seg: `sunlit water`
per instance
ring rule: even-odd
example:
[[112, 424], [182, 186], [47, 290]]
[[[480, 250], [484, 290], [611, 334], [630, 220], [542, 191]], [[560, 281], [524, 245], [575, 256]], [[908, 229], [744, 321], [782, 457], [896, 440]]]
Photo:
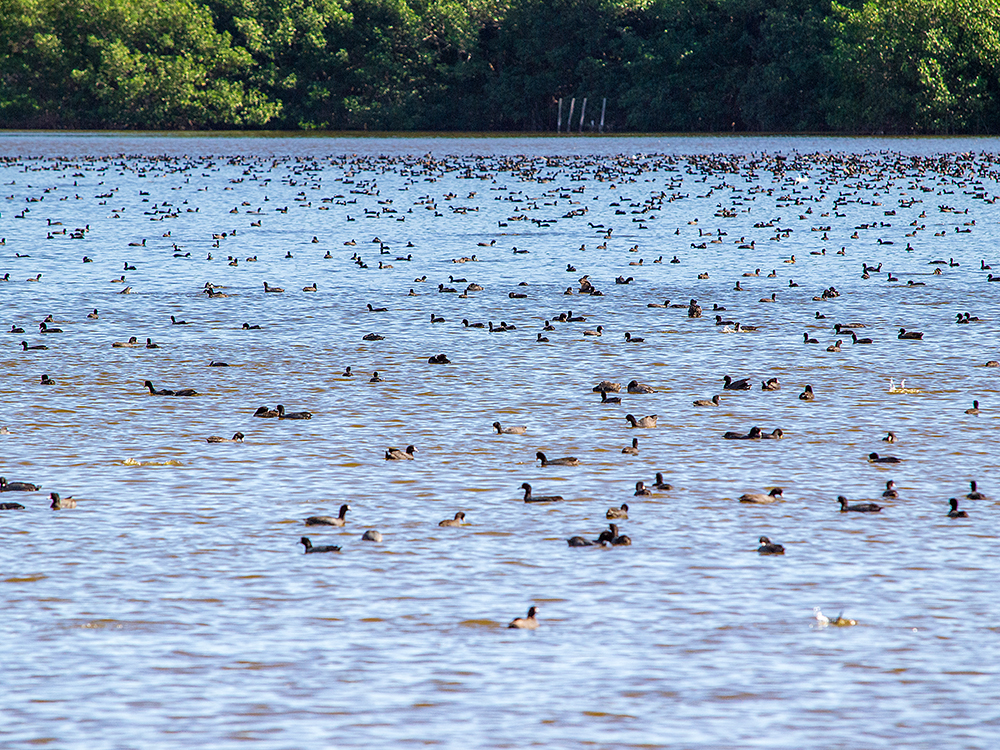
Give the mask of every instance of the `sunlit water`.
[[[41, 492], [0, 495], [28, 507], [1, 513], [0, 594], [7, 633], [0, 648], [1, 742], [5, 747], [382, 746], [512, 747], [994, 747], [998, 736], [996, 503], [963, 499], [972, 478], [988, 496], [999, 494], [997, 410], [997, 292], [981, 262], [1000, 270], [995, 140], [870, 140], [792, 138], [369, 139], [34, 135], [0, 136], [0, 258], [2, 331], [16, 323], [26, 334], [4, 334], [2, 475], [44, 485]], [[603, 531], [606, 508], [628, 502], [631, 548], [569, 549], [565, 539]], [[635, 379], [658, 390], [602, 406], [593, 384]], [[828, 353], [835, 323], [862, 323], [875, 342]], [[278, 404], [315, 414], [309, 422], [253, 418], [254, 409]], [[784, 430], [784, 440], [726, 441], [720, 435], [757, 426]], [[785, 501], [764, 507], [738, 503], [739, 495], [781, 485]], [[838, 513], [838, 495], [884, 504], [879, 515]], [[305, 516], [335, 513], [349, 502], [346, 528], [304, 527]], [[674, 490], [633, 498], [634, 484], [661, 471]], [[815, 607], [859, 620], [853, 628], [816, 628]], [[535, 343], [544, 322], [571, 308], [587, 322], [554, 324], [549, 343]], [[580, 458], [580, 467], [538, 467], [535, 451]], [[519, 486], [524, 482], [566, 502], [525, 505]], [[533, 604], [540, 608], [537, 632], [506, 629]], [[143, 379], [161, 388], [197, 388], [198, 397], [148, 396]], [[724, 317], [761, 330], [732, 334], [714, 323], [713, 303]], [[386, 447], [416, 445], [416, 461], [385, 462]], [[657, 429], [628, 430], [624, 414], [660, 416]], [[77, 510], [49, 512], [48, 491], [78, 499]], [[787, 547], [784, 558], [756, 554], [761, 534]], [[585, 273], [604, 296], [564, 295]], [[722, 391], [722, 375], [751, 378], [753, 392]], [[701, 303], [703, 318], [646, 303]], [[341, 553], [302, 555], [301, 534]], [[517, 326], [504, 334], [463, 326], [463, 320]], [[970, 519], [947, 519], [948, 497], [959, 497]], [[526, 435], [495, 435], [493, 421], [528, 427]], [[868, 464], [870, 451], [901, 457], [896, 467]], [[37, 324], [49, 313], [63, 333], [40, 335]], [[112, 348], [132, 335], [161, 348]], [[691, 401], [723, 393], [720, 408], [695, 408]], [[923, 341], [897, 340], [900, 326], [925, 333]], [[245, 444], [205, 443], [241, 430]], [[900, 486], [897, 501], [880, 497], [889, 478]], [[437, 527], [462, 509], [467, 527]], [[360, 540], [368, 528], [382, 531], [382, 544]], [[916, 391], [891, 395], [889, 378]], [[208, 299], [206, 281], [230, 296]], [[620, 453], [637, 436], [640, 456]], [[830, 285], [840, 297], [814, 301]], [[863, 263], [883, 268], [862, 280]], [[808, 382], [817, 400], [797, 398]], [[955, 324], [967, 310], [981, 322]], [[773, 376], [783, 390], [759, 390]], [[444, 352], [452, 365], [426, 363]]]

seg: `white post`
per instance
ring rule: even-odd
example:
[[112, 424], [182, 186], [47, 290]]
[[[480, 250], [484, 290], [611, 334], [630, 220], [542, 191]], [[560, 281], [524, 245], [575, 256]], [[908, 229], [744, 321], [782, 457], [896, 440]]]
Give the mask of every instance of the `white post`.
[[575, 97], [571, 98], [571, 99], [568, 117], [567, 120], [567, 134], [571, 129], [571, 123], [575, 106]]
[[584, 97], [581, 108], [581, 114], [579, 128], [579, 132], [582, 133], [584, 123], [585, 113], [587, 101], [587, 97]]
[[599, 128], [599, 132], [603, 133], [605, 118], [606, 100], [605, 96], [602, 101], [602, 108]]

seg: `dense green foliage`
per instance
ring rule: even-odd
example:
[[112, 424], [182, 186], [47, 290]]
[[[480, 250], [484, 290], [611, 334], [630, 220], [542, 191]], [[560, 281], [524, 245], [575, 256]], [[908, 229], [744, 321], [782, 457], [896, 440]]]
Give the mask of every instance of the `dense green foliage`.
[[428, 130], [555, 130], [560, 97], [564, 99], [564, 128], [571, 98], [576, 98], [572, 130], [579, 130], [583, 97], [588, 97], [585, 129], [599, 122], [602, 99], [606, 97], [608, 131], [831, 131], [869, 133], [987, 133], [1000, 131], [1000, 0], [555, 0], [35, 0], [0, 0], [0, 127], [117, 128], [224, 128]]

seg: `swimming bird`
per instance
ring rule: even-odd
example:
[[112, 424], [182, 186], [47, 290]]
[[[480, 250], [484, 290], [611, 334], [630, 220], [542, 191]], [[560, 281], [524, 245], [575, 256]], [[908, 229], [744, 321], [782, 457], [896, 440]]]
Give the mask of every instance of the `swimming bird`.
[[77, 506], [77, 501], [71, 497], [61, 499], [59, 493], [51, 492], [50, 495], [51, 502], [50, 507], [52, 510], [75, 509]]
[[765, 381], [762, 381], [761, 390], [766, 391], [777, 391], [781, 389], [781, 385], [777, 377], [773, 377]]
[[804, 391], [797, 397], [801, 400], [806, 401], [814, 401], [814, 393], [811, 385], [807, 384], [804, 389]]
[[900, 328], [898, 333], [897, 338], [901, 340], [921, 340], [924, 334], [922, 333], [911, 331], [907, 332], [905, 328]]
[[627, 414], [625, 417], [631, 428], [655, 428], [657, 425], [658, 415], [648, 415], [637, 419], [631, 414]]
[[841, 507], [841, 512], [846, 512], [850, 511], [867, 513], [874, 512], [880, 512], [882, 507], [874, 503], [862, 503], [854, 505], [849, 505], [847, 498], [841, 495], [837, 499]]
[[0, 511], [7, 510], [20, 510], [26, 508], [22, 504], [15, 502], [0, 502]]
[[527, 428], [524, 426], [502, 427], [498, 421], [492, 425], [496, 430], [498, 434], [525, 434]]
[[622, 454], [639, 455], [638, 438], [633, 438], [631, 446], [627, 446], [621, 450]]
[[553, 465], [566, 466], [576, 466], [580, 465], [579, 459], [575, 457], [564, 457], [550, 460], [548, 460], [543, 452], [539, 451], [536, 454], [536, 459], [540, 460], [542, 467]]
[[880, 457], [878, 453], [873, 452], [868, 455], [868, 463], [891, 464], [897, 464], [901, 463], [901, 459], [893, 456], [888, 456]]
[[445, 354], [441, 353], [442, 354], [433, 355], [428, 358], [428, 364], [451, 364], [451, 361]]
[[536, 616], [537, 614], [538, 608], [532, 605], [529, 609], [525, 618], [516, 618], [509, 623], [508, 628], [511, 629], [525, 629], [534, 630], [538, 628], [539, 624]]
[[[578, 547], [595, 546], [599, 543], [603, 547], [603, 538], [597, 542], [591, 541], [581, 536], [575, 536], [566, 540], [569, 547]], [[602, 535], [608, 532], [603, 532]]]
[[317, 292], [317, 286], [316, 282], [311, 283], [313, 284], [303, 287], [302, 290], [304, 292]]
[[818, 340], [814, 338], [810, 338], [808, 333], [803, 333], [804, 339], [804, 343], [809, 344], [819, 344]]
[[374, 371], [369, 381], [371, 383], [379, 382], [383, 382], [384, 378], [380, 377], [378, 371]]
[[115, 348], [135, 348], [139, 346], [138, 338], [135, 336], [131, 336], [127, 342], [113, 342], [112, 347]]
[[231, 439], [218, 436], [211, 436], [205, 439], [209, 443], [223, 443], [234, 442], [243, 443], [245, 435], [241, 432], [236, 432]]
[[553, 502], [564, 500], [562, 496], [533, 496], [531, 485], [525, 482], [519, 487], [524, 490], [524, 503]]
[[767, 536], [762, 536], [758, 539], [760, 545], [757, 550], [760, 555], [785, 555], [785, 549], [781, 544], [772, 543]]
[[723, 434], [723, 439], [736, 440], [756, 440], [762, 438], [762, 432], [761, 427], [753, 426], [747, 434], [743, 434], [738, 432], [728, 431]]
[[20, 333], [24, 333], [24, 329], [13, 324], [12, 324], [11, 328], [9, 332], [9, 333], [13, 333], [17, 334]]
[[609, 524], [610, 542], [613, 546], [630, 546], [632, 542], [631, 538], [626, 535], [619, 535], [619, 530], [617, 525], [613, 523]]
[[262, 330], [261, 325], [257, 324], [252, 325], [245, 321], [242, 325], [242, 330]]
[[979, 404], [978, 400], [973, 400], [973, 407], [964, 411], [967, 414], [974, 415], [978, 415], [980, 412]]
[[159, 344], [154, 343], [148, 336], [145, 347], [147, 349], [157, 349], [161, 348]]
[[882, 494], [883, 497], [890, 498], [898, 498], [898, 492], [896, 489], [896, 483], [892, 480], [888, 480], [886, 483], [886, 490]]
[[974, 480], [970, 482], [970, 492], [966, 496], [967, 499], [976, 500], [985, 500], [989, 498], [982, 493], [979, 492], [977, 488], [977, 484]]
[[275, 410], [271, 410], [266, 406], [262, 406], [257, 409], [253, 415], [254, 417], [263, 418], [277, 418], [279, 413]]
[[198, 395], [197, 391], [193, 389], [182, 389], [178, 390], [164, 389], [155, 389], [151, 381], [145, 380], [143, 383], [145, 387], [149, 390], [150, 395], [169, 396], [194, 396]]
[[827, 347], [826, 351], [831, 353], [840, 352], [842, 344], [842, 340], [838, 339], [835, 343]]
[[327, 516], [311, 516], [305, 519], [305, 526], [325, 526], [344, 527], [346, 524], [346, 513], [352, 508], [347, 504], [341, 504], [339, 511], [339, 515], [335, 517]]
[[41, 376], [40, 383], [42, 385], [56, 385], [56, 381], [52, 380], [48, 374], [44, 374]]
[[636, 482], [634, 496], [646, 496], [654, 494], [650, 489], [645, 487], [644, 482], [640, 480]]
[[656, 389], [646, 384], [641, 384], [636, 380], [632, 379], [627, 386], [627, 392], [631, 394], [644, 394], [655, 393]]
[[370, 341], [377, 341], [384, 340], [385, 337], [376, 333], [368, 333], [362, 337], [363, 340]]
[[592, 388], [592, 392], [600, 392], [604, 391], [609, 392], [620, 392], [622, 384], [604, 380]]
[[779, 487], [775, 487], [766, 494], [758, 493], [746, 493], [739, 497], [740, 503], [761, 504], [770, 504], [783, 499], [783, 490]]
[[0, 476], [0, 492], [31, 492], [38, 491], [41, 487], [40, 485], [36, 485], [31, 483], [15, 481], [16, 482], [8, 482], [5, 477]]
[[601, 392], [601, 404], [621, 404], [621, 398], [616, 396], [610, 398], [607, 394], [607, 392], [602, 390]]
[[860, 344], [872, 344], [874, 339], [868, 338], [859, 338], [856, 333], [852, 331], [851, 334], [852, 338], [852, 342], [857, 345]]
[[623, 503], [619, 508], [609, 508], [606, 512], [606, 519], [628, 519], [628, 512], [629, 508], [627, 504]]
[[752, 387], [749, 379], [747, 378], [735, 381], [727, 374], [723, 379], [724, 383], [723, 388], [726, 390], [745, 390], [743, 391], [751, 390]]
[[669, 491], [673, 490], [673, 486], [664, 481], [662, 473], [657, 472], [655, 476], [655, 481], [653, 485], [654, 488], [661, 491]]
[[693, 405], [698, 406], [719, 406], [721, 400], [719, 395], [715, 395], [710, 399], [701, 399], [693, 401]]
[[405, 451], [392, 447], [388, 448], [385, 452], [385, 460], [414, 460], [414, 454], [418, 450], [412, 445], [408, 445]]
[[958, 510], [958, 502], [957, 498], [952, 498], [949, 500], [950, 510], [948, 513], [948, 517], [953, 519], [958, 518], [968, 518], [967, 512], [963, 510]]
[[641, 337], [633, 337], [630, 332], [625, 332], [624, 337], [625, 341], [631, 343], [642, 343], [646, 340]]
[[263, 283], [265, 293], [283, 293], [285, 289], [278, 287], [271, 287], [265, 280]]
[[173, 314], [170, 317], [172, 325], [189, 325], [188, 321], [182, 320], [177, 320]]
[[452, 519], [446, 519], [439, 522], [439, 527], [458, 527], [463, 525], [466, 515], [464, 512], [458, 511]]
[[300, 537], [300, 543], [304, 545], [305, 550], [305, 554], [322, 553], [337, 552], [341, 551], [341, 547], [335, 545], [313, 546], [309, 538], [304, 536]]
[[893, 431], [889, 431], [886, 436], [882, 438], [883, 442], [891, 443], [895, 443], [897, 441], [897, 437]]

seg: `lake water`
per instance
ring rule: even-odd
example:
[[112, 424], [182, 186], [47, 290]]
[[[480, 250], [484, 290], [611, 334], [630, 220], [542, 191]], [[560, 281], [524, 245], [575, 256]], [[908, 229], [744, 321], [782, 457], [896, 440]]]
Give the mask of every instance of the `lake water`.
[[[0, 303], [3, 334], [1, 472], [43, 490], [0, 495], [27, 508], [1, 512], [0, 594], [7, 634], [0, 649], [1, 745], [73, 748], [380, 746], [500, 747], [995, 747], [999, 731], [996, 502], [964, 499], [972, 479], [992, 498], [1000, 493], [998, 407], [997, 285], [984, 263], [1000, 274], [997, 139], [691, 138], [324, 138], [2, 133], [0, 145]], [[569, 536], [598, 537], [608, 508], [627, 502], [632, 547], [569, 549]], [[255, 408], [279, 404], [314, 413], [310, 421], [254, 418]], [[883, 504], [880, 514], [838, 513], [837, 495]], [[592, 386], [604, 379], [622, 383], [621, 405], [602, 405]], [[348, 502], [347, 527], [304, 527], [307, 515], [333, 515]], [[634, 498], [635, 484], [659, 471], [674, 489]], [[722, 440], [754, 426], [783, 429], [783, 440]], [[739, 496], [782, 486], [783, 502], [748, 506]], [[858, 620], [856, 627], [819, 627], [812, 608]], [[533, 604], [540, 609], [536, 632], [506, 628]], [[145, 379], [159, 388], [196, 388], [197, 397], [149, 396]], [[761, 534], [787, 547], [783, 558], [756, 554]], [[384, 461], [385, 448], [413, 444], [415, 461]], [[78, 500], [76, 510], [48, 511], [50, 490]], [[629, 429], [625, 414], [659, 415], [656, 429]], [[751, 378], [752, 392], [722, 391], [723, 375]], [[520, 483], [565, 502], [524, 504]], [[856, 323], [868, 346], [835, 334], [834, 323]], [[557, 322], [538, 344], [544, 322], [570, 309], [586, 322]], [[341, 553], [303, 555], [302, 534]], [[582, 465], [538, 467], [536, 450]], [[208, 444], [205, 437], [241, 431], [244, 444]], [[959, 497], [969, 519], [948, 519], [948, 498]], [[630, 379], [655, 386], [653, 395], [624, 393]], [[133, 335], [161, 348], [113, 348]], [[900, 465], [869, 464], [869, 452], [900, 457]], [[437, 526], [460, 510], [468, 516], [461, 529]], [[490, 425], [498, 420], [527, 434], [498, 436]], [[897, 340], [899, 327], [924, 333], [923, 341]], [[578, 293], [585, 273], [604, 296]], [[714, 315], [760, 329], [738, 334]], [[898, 484], [898, 499], [881, 498], [888, 479]], [[47, 314], [63, 333], [38, 333]], [[382, 543], [361, 541], [365, 529], [381, 530]], [[765, 393], [759, 383], [774, 376], [784, 387]], [[463, 321], [515, 327], [499, 334]], [[691, 405], [721, 393], [719, 408]], [[638, 436], [639, 456], [620, 452]], [[687, 317], [692, 297], [705, 315]], [[228, 296], [208, 298], [206, 281]], [[797, 398], [811, 383], [815, 401]]]

